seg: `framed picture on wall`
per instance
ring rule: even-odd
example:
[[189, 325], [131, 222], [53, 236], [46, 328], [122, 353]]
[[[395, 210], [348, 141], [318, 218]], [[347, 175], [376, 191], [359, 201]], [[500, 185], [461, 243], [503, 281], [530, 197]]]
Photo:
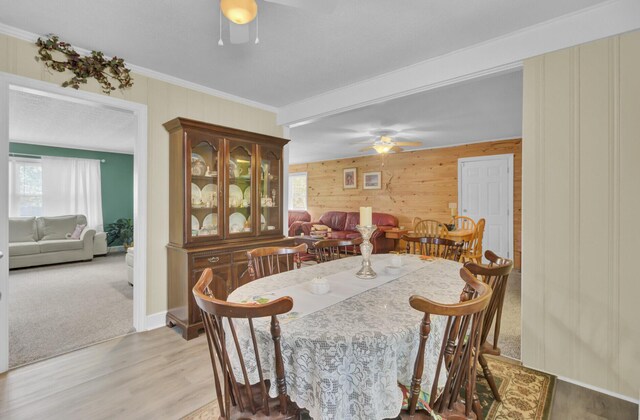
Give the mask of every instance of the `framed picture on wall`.
[[343, 188], [346, 189], [353, 189], [357, 188], [357, 169], [355, 168], [348, 168], [343, 170]]
[[381, 172], [365, 172], [363, 176], [363, 189], [381, 189]]

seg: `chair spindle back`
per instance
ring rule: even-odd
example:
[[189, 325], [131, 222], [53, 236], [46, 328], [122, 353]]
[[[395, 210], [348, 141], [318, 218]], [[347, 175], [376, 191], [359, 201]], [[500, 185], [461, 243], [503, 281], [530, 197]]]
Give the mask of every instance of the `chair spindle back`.
[[466, 216], [455, 216], [454, 219], [454, 223], [456, 230], [471, 230], [475, 231], [476, 227], [476, 222], [472, 219]]
[[293, 247], [263, 247], [247, 251], [248, 261], [248, 270], [251, 280], [259, 279], [271, 275], [292, 270], [301, 267], [301, 254], [308, 252], [306, 243]]
[[406, 241], [406, 252], [409, 254], [413, 254], [437, 257], [455, 261], [459, 261], [462, 253], [464, 244], [461, 242], [456, 242], [452, 240], [442, 238], [430, 237], [414, 237], [416, 236], [403, 235], [402, 240]]
[[363, 242], [363, 238], [357, 238], [353, 239], [327, 239], [318, 241], [314, 245], [316, 255], [316, 259], [318, 263], [326, 262], [330, 261], [355, 255], [357, 255], [357, 246]]
[[[424, 357], [426, 342], [431, 330], [431, 315], [448, 316], [431, 391], [429, 405], [437, 413], [445, 415], [455, 413], [464, 414], [465, 418], [471, 418], [472, 411], [477, 415], [481, 409], [475, 390], [477, 357], [480, 343], [483, 317], [490, 300], [492, 292], [489, 286], [477, 280], [466, 268], [462, 268], [459, 273], [466, 284], [459, 303], [451, 304], [441, 304], [420, 296], [412, 296], [409, 302], [413, 308], [424, 313], [420, 328], [419, 345], [410, 392], [409, 409], [410, 416], [414, 416], [421, 385], [421, 380], [424, 368]], [[443, 391], [438, 395], [438, 382], [441, 374], [447, 375]], [[466, 397], [463, 405], [459, 400], [460, 392], [464, 388]]]
[[426, 237], [434, 237], [445, 238], [448, 232], [447, 227], [442, 223], [436, 220], [427, 219], [423, 219], [418, 222], [414, 225], [413, 231], [415, 236]]
[[486, 311], [481, 344], [485, 343], [493, 323], [495, 319], [496, 329], [494, 333], [494, 347], [497, 348], [497, 344], [500, 328], [500, 322], [508, 278], [513, 268], [514, 264], [512, 260], [499, 257], [488, 249], [485, 253], [485, 257], [490, 261], [489, 265], [478, 264], [469, 262], [464, 265], [470, 272], [481, 279], [492, 288], [493, 292], [492, 298]]
[[[213, 278], [212, 270], [208, 267], [203, 273], [193, 289], [193, 295], [202, 315], [213, 369], [216, 394], [220, 409], [221, 418], [229, 419], [241, 413], [261, 414], [265, 418], [280, 417], [293, 409], [287, 395], [280, 341], [280, 328], [277, 316], [289, 312], [293, 306], [293, 300], [289, 297], [283, 297], [262, 305], [254, 305], [231, 303], [216, 299], [209, 286]], [[276, 380], [278, 392], [278, 399], [270, 399], [268, 393], [269, 382], [264, 379], [253, 321], [253, 318], [271, 317], [271, 331], [275, 352]], [[243, 352], [250, 352], [251, 348], [241, 348], [233, 319], [246, 319], [250, 330], [253, 351], [260, 380], [258, 384], [251, 385], [248, 376]], [[236, 351], [244, 383], [237, 383], [230, 360], [230, 351]], [[225, 343], [233, 343], [229, 350]]]

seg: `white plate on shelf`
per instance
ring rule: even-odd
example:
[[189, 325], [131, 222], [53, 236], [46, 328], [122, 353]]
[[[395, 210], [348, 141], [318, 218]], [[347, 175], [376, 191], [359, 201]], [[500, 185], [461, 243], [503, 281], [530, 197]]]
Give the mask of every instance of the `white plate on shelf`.
[[192, 231], [197, 231], [200, 229], [200, 225], [198, 219], [194, 216], [192, 214], [191, 219]]
[[[241, 188], [234, 184], [230, 184], [229, 189], [229, 202], [230, 206], [234, 207], [238, 207], [240, 206], [243, 199], [243, 192]], [[237, 205], [234, 206], [230, 205], [233, 203]]]
[[204, 158], [200, 155], [196, 153], [191, 153], [191, 169], [192, 175], [199, 176], [204, 176], [206, 171], [206, 164]]
[[218, 219], [217, 214], [208, 214], [203, 221], [203, 225], [202, 223], [203, 228], [208, 229], [217, 229], [218, 223]]
[[266, 226], [266, 220], [263, 214], [261, 214], [261, 230], [265, 230]]
[[249, 186], [245, 189], [244, 194], [244, 200], [246, 200], [249, 204], [251, 201], [251, 187]]
[[201, 193], [201, 200], [204, 202], [211, 202], [215, 207], [217, 200], [217, 185], [215, 184], [207, 184], [202, 188]]
[[192, 183], [191, 186], [191, 195], [192, 205], [195, 203], [200, 203], [202, 198], [201, 191], [199, 187], [196, 184]]
[[242, 232], [244, 230], [244, 226], [246, 219], [244, 215], [238, 212], [235, 212], [229, 216], [229, 232], [234, 233]]

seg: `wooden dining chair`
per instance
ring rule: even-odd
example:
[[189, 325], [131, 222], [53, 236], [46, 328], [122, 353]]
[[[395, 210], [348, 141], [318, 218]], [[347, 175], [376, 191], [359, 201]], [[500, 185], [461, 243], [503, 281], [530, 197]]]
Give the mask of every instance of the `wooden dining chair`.
[[[210, 285], [213, 279], [212, 269], [206, 268], [192, 290], [196, 302], [201, 312], [206, 334], [213, 371], [214, 382], [221, 419], [259, 418], [272, 419], [297, 419], [300, 411], [295, 403], [291, 402], [287, 394], [283, 360], [280, 342], [280, 327], [277, 316], [289, 312], [293, 306], [293, 300], [289, 297], [283, 297], [261, 305], [232, 303], [217, 299], [213, 294]], [[275, 369], [278, 397], [272, 399], [268, 393], [271, 379], [266, 379], [262, 370], [253, 319], [263, 317], [271, 317], [271, 334], [274, 346]], [[253, 356], [256, 363], [260, 382], [252, 385], [249, 380], [244, 356], [252, 350], [247, 346], [241, 349], [234, 324], [234, 319], [247, 319], [253, 345]], [[244, 383], [237, 383], [230, 360], [230, 353], [236, 350]]]
[[248, 270], [251, 281], [271, 275], [292, 270], [301, 267], [301, 255], [307, 252], [307, 244], [301, 244], [294, 247], [266, 247], [258, 248], [247, 251], [248, 261]]
[[447, 227], [442, 223], [436, 220], [427, 219], [423, 219], [414, 225], [413, 232], [414, 230], [414, 236], [427, 237], [425, 236], [445, 238], [448, 232]]
[[479, 264], [482, 263], [482, 244], [485, 225], [485, 219], [481, 218], [477, 222], [473, 237], [466, 248], [462, 254], [462, 261], [464, 262], [471, 261]]
[[472, 219], [466, 216], [455, 216], [453, 220], [454, 221], [455, 229], [458, 230], [471, 230], [475, 231], [476, 227], [476, 222]]
[[[483, 373], [489, 384], [496, 401], [501, 401], [497, 386], [488, 365], [484, 354], [500, 355], [500, 350], [498, 344], [502, 311], [508, 278], [513, 268], [513, 262], [512, 260], [499, 257], [488, 249], [485, 254], [485, 258], [490, 261], [489, 265], [478, 264], [470, 262], [464, 265], [469, 271], [491, 287], [493, 291], [492, 297], [485, 314], [480, 345], [479, 362], [483, 370]], [[487, 338], [492, 326], [495, 321], [495, 327], [493, 337], [493, 345], [487, 343]]]
[[[480, 281], [464, 267], [460, 271], [460, 275], [466, 284], [459, 303], [449, 304], [442, 304], [417, 295], [411, 296], [409, 302], [412, 308], [424, 313], [420, 327], [420, 334], [416, 359], [409, 394], [407, 408], [400, 413], [402, 418], [432, 419], [429, 410], [446, 419], [463, 419], [482, 418], [481, 406], [475, 390], [476, 386], [476, 368], [484, 314], [492, 295], [491, 287]], [[431, 315], [447, 316], [445, 328], [442, 335], [442, 343], [434, 375], [432, 388], [424, 411], [418, 411], [417, 403], [421, 393], [421, 382], [424, 369], [425, 349], [431, 330]], [[438, 386], [440, 375], [446, 375], [445, 385], [440, 391]], [[462, 403], [460, 395], [463, 389], [466, 397]]]
[[318, 263], [326, 262], [355, 255], [358, 253], [357, 246], [363, 242], [363, 238], [348, 239], [329, 239], [321, 240], [315, 243], [314, 248], [316, 255], [316, 259]]
[[403, 235], [402, 240], [406, 241], [406, 252], [409, 254], [413, 254], [437, 257], [456, 261], [460, 260], [464, 244], [461, 242], [456, 242], [448, 239], [433, 237], [418, 237], [407, 235]]

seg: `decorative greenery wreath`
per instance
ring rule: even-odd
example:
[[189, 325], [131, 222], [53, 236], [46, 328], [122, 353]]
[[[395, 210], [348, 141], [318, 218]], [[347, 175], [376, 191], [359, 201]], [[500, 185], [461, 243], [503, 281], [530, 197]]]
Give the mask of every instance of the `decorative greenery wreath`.
[[[82, 56], [76, 52], [70, 44], [59, 40], [58, 36], [49, 34], [45, 40], [38, 38], [35, 45], [39, 47], [36, 61], [43, 61], [46, 67], [59, 72], [69, 70], [74, 73], [74, 77], [62, 83], [62, 87], [71, 87], [78, 90], [81, 84], [86, 84], [89, 77], [95, 78], [100, 84], [104, 93], [108, 95], [117, 88], [112, 85], [109, 78], [119, 81], [118, 89], [124, 90], [133, 86], [133, 80], [130, 74], [130, 70], [126, 66], [123, 59], [116, 57], [106, 59], [103, 53], [98, 51], [92, 51], [90, 56]], [[58, 52], [66, 56], [66, 61], [55, 61], [51, 52]]]

